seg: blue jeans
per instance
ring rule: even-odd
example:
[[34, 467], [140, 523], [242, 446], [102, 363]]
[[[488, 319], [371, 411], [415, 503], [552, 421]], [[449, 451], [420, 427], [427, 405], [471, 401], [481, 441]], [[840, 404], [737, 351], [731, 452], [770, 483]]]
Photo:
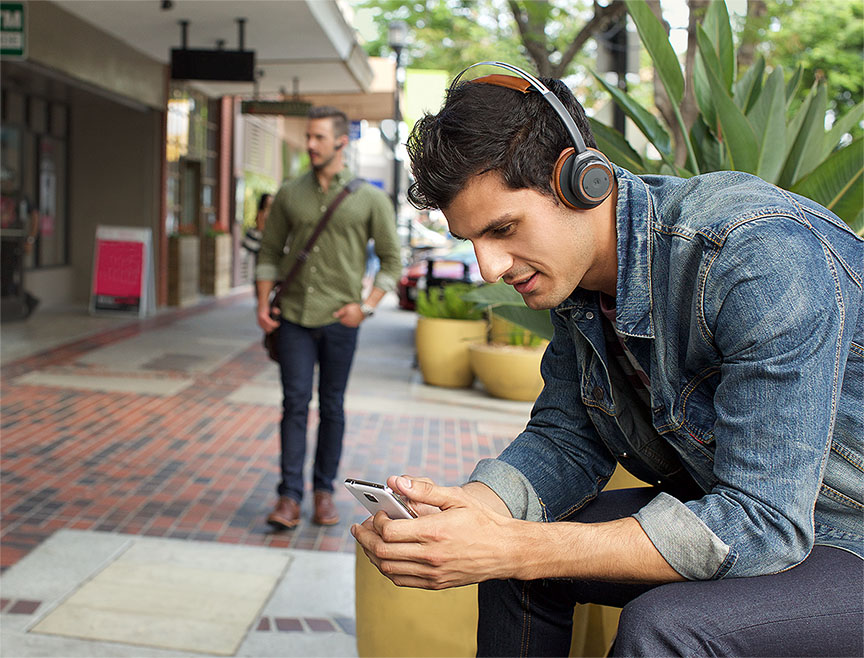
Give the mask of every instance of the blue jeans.
[[281, 422], [281, 481], [277, 489], [279, 496], [289, 497], [300, 502], [304, 493], [303, 470], [306, 453], [308, 406], [312, 396], [314, 374], [316, 362], [319, 368], [319, 421], [313, 480], [313, 491], [332, 492], [341, 455], [345, 424], [344, 413], [344, 396], [356, 346], [358, 330], [338, 323], [310, 329], [282, 320], [279, 335], [281, 381], [283, 390], [283, 414]]
[[[530, 581], [489, 581], [479, 585], [478, 656], [567, 656], [570, 648], [573, 608], [576, 603], [596, 603], [623, 607], [617, 637], [610, 656], [864, 656], [862, 636], [864, 588], [864, 564], [860, 558], [840, 549], [817, 545], [806, 560], [790, 570], [773, 575], [675, 583], [658, 586], [621, 584], [557, 579]], [[627, 516], [639, 509], [656, 494], [651, 488], [604, 492], [571, 520], [579, 522], [598, 522]]]

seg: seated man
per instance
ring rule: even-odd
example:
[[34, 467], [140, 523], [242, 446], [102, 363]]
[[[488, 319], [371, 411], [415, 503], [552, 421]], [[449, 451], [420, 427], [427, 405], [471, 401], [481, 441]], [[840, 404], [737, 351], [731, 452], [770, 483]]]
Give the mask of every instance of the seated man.
[[[440, 487], [423, 478], [390, 478], [389, 485], [413, 502], [420, 518], [390, 521], [382, 512], [351, 530], [373, 563], [397, 585], [434, 589], [479, 583], [478, 655], [567, 655], [573, 604], [590, 602], [624, 607], [612, 655], [862, 655], [864, 400], [864, 241], [820, 205], [744, 173], [718, 172], [689, 179], [634, 175], [585, 148], [595, 145], [583, 110], [562, 81], [519, 76], [495, 75], [453, 85], [442, 110], [417, 122], [408, 144], [416, 182], [408, 194], [415, 206], [443, 210], [453, 234], [472, 241], [484, 280], [512, 284], [532, 309], [550, 309], [556, 332], [540, 367], [545, 383], [526, 428], [497, 459], [482, 460], [463, 487]], [[617, 464], [654, 487], [599, 493]]]

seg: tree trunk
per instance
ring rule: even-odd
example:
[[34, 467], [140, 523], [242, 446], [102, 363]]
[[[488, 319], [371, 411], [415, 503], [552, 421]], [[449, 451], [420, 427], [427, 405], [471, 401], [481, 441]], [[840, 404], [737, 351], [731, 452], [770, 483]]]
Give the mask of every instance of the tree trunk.
[[[675, 160], [676, 164], [680, 162], [679, 158], [682, 152], [686, 159], [686, 150], [672, 105], [659, 76], [655, 74], [653, 78], [653, 83], [655, 104], [664, 122], [669, 129], [675, 149]], [[660, 0], [646, 0], [649, 7], [664, 27], [668, 36], [671, 26], [663, 19]]]
[[738, 51], [737, 62], [738, 70], [743, 70], [751, 66], [755, 58], [755, 50], [759, 40], [758, 30], [767, 11], [767, 5], [765, 0], [748, 0], [745, 26], [742, 34], [740, 47]]
[[[699, 113], [693, 90], [693, 73], [697, 51], [696, 27], [702, 22], [710, 0], [688, 0], [689, 13], [688, 24], [688, 36], [684, 70], [684, 95], [679, 109], [688, 133]], [[671, 134], [675, 150], [675, 164], [681, 168], [688, 165], [685, 139], [671, 103], [659, 77], [655, 74], [653, 82], [654, 86], [655, 104]], [[670, 29], [668, 23], [663, 20], [660, 0], [647, 0], [652, 11], [665, 27], [668, 35]]]
[[[540, 76], [559, 78], [564, 77], [569, 66], [588, 40], [597, 33], [605, 30], [616, 20], [626, 12], [626, 3], [622, 0], [615, 0], [606, 6], [601, 6], [595, 1], [594, 5], [595, 11], [594, 15], [577, 33], [566, 50], [562, 52], [560, 62], [553, 64], [551, 58], [553, 51], [548, 42], [545, 31], [545, 23], [531, 19], [531, 14], [525, 10], [518, 0], [508, 0], [509, 7], [517, 26], [522, 44]], [[540, 13], [534, 13], [535, 18]]]

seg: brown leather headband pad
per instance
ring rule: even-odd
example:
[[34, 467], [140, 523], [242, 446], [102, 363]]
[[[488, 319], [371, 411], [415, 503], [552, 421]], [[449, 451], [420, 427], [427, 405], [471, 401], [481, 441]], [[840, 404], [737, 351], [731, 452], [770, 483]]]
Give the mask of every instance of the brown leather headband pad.
[[490, 84], [515, 90], [524, 93], [528, 93], [534, 89], [529, 81], [515, 76], [500, 74], [491, 74], [468, 81], [474, 83]]

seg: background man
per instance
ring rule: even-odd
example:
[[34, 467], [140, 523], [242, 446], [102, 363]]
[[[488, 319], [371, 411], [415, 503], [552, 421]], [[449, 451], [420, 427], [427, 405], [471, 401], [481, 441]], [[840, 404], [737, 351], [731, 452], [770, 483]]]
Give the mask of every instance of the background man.
[[[421, 478], [390, 478], [388, 484], [418, 507], [419, 519], [390, 521], [382, 513], [351, 529], [371, 560], [398, 585], [435, 589], [479, 582], [478, 655], [568, 655], [573, 604], [588, 602], [624, 606], [613, 655], [861, 655], [862, 588], [864, 423], [864, 243], [843, 222], [819, 205], [742, 173], [722, 172], [689, 179], [635, 175], [612, 165], [609, 197], [584, 210], [565, 204], [554, 164], [574, 140], [538, 89], [513, 76], [507, 85], [490, 77], [453, 87], [441, 111], [418, 122], [408, 143], [416, 183], [408, 194], [416, 206], [443, 209], [453, 234], [472, 241], [484, 279], [512, 284], [532, 309], [552, 309], [555, 334], [541, 364], [545, 385], [526, 428], [498, 458], [481, 461], [464, 487], [446, 489]], [[589, 148], [594, 142], [582, 109], [562, 82], [543, 79], [570, 113]], [[653, 487], [600, 494], [618, 462]]]
[[[358, 326], [369, 316], [386, 292], [395, 289], [401, 267], [393, 207], [385, 193], [364, 183], [338, 206], [305, 262], [281, 297], [281, 319], [270, 318], [269, 296], [275, 282], [283, 278], [314, 231], [329, 204], [355, 176], [344, 166], [344, 149], [348, 143], [347, 115], [332, 107], [315, 107], [309, 111], [306, 140], [312, 171], [283, 185], [275, 196], [263, 234], [256, 273], [258, 295], [257, 322], [268, 333], [279, 326], [280, 369], [283, 392], [283, 414], [281, 422], [281, 479], [278, 489], [279, 499], [267, 522], [290, 529], [300, 522], [300, 504], [304, 491], [303, 467], [306, 449], [308, 407], [312, 394], [314, 369], [318, 363], [319, 426], [313, 477], [314, 507], [313, 522], [329, 525], [340, 521], [331, 496], [341, 454], [344, 431], [344, 395], [356, 344]], [[362, 299], [362, 277], [365, 270], [367, 242], [373, 238], [381, 266], [367, 299]], [[290, 250], [286, 256], [282, 249], [290, 239]]]

